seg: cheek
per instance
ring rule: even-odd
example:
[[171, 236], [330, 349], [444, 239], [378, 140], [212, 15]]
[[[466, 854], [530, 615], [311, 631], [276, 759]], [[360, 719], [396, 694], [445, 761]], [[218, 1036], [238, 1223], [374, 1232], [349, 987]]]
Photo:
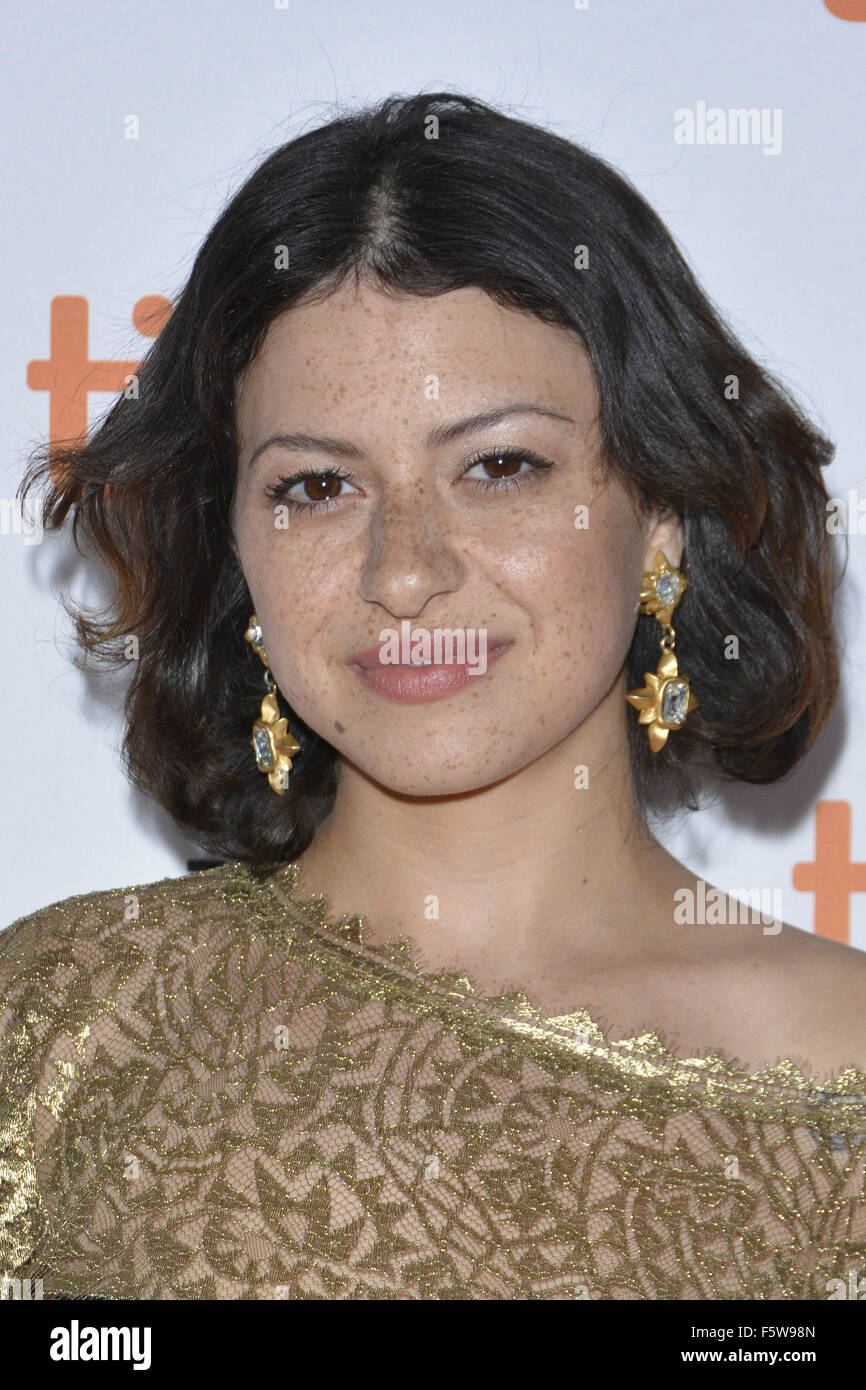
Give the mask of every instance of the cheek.
[[289, 545], [283, 532], [272, 536], [259, 535], [242, 564], [253, 604], [264, 633], [270, 668], [283, 698], [304, 713], [307, 721], [316, 728], [314, 711], [333, 677], [331, 667], [335, 654], [344, 650], [346, 613], [353, 611], [352, 577], [345, 566], [332, 561], [323, 564], [322, 548]]
[[529, 535], [500, 558], [499, 567], [504, 591], [529, 615], [530, 635], [539, 673], [572, 697], [576, 691], [606, 690], [624, 662], [633, 637], [636, 620], [643, 542], [640, 530], [617, 519], [617, 525], [606, 524], [600, 515], [587, 530], [564, 531], [561, 527], [541, 538]]
[[269, 626], [279, 625], [289, 611], [305, 617], [311, 613], [315, 596], [328, 579], [330, 568], [321, 543], [317, 544], [314, 530], [301, 528], [290, 535], [279, 511], [254, 493], [250, 493], [240, 503], [236, 535], [241, 566], [258, 614], [266, 633]]

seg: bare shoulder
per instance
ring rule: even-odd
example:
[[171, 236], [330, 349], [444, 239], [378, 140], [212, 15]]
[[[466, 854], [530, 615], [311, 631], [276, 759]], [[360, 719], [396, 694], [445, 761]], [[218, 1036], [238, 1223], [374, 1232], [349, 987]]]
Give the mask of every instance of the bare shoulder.
[[758, 903], [748, 904], [689, 874], [681, 865], [675, 864], [670, 879], [682, 898], [682, 883], [691, 884], [687, 897], [696, 910], [671, 918], [664, 891], [659, 898], [657, 942], [661, 945], [661, 969], [648, 972], [654, 987], [649, 999], [684, 1051], [718, 1051], [754, 1073], [790, 1061], [811, 1080], [828, 1084], [849, 1068], [866, 1074], [866, 952], [785, 923]]
[[850, 1066], [866, 1072], [866, 952], [784, 923], [780, 929], [772, 936], [752, 927], [730, 955], [727, 982], [752, 1026], [752, 1050], [760, 1048], [779, 1059], [790, 1058], [815, 1079], [827, 1080]]
[[782, 948], [780, 957], [785, 979], [802, 1004], [829, 1010], [866, 1029], [866, 951], [819, 936], [813, 932], [785, 924], [779, 938]]

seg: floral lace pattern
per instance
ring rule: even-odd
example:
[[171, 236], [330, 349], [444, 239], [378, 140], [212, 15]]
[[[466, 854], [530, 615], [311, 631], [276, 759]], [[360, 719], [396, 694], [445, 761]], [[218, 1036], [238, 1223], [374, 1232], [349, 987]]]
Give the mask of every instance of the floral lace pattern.
[[464, 975], [420, 970], [408, 940], [370, 944], [360, 917], [332, 920], [324, 898], [299, 898], [295, 864], [262, 878], [240, 863], [183, 878], [71, 898], [21, 919], [0, 935], [0, 1275], [43, 1280], [44, 1296], [251, 1299], [622, 1299], [829, 1298], [866, 1273], [866, 1074], [854, 1067], [822, 1086], [787, 1061], [750, 1075], [724, 1057], [678, 1059], [655, 1033], [613, 1043], [587, 1011], [549, 1019], [522, 994], [484, 997]]

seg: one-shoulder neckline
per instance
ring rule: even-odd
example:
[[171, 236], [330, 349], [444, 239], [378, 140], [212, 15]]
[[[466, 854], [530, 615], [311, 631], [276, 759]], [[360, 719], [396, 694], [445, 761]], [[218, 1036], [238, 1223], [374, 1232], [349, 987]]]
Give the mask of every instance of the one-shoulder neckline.
[[702, 1056], [679, 1056], [659, 1028], [618, 1039], [609, 1038], [595, 1013], [583, 1006], [553, 1016], [538, 1006], [523, 988], [491, 995], [478, 988], [468, 973], [427, 968], [419, 961], [417, 944], [408, 936], [393, 936], [384, 941], [370, 940], [365, 916], [351, 913], [336, 914], [326, 893], [299, 894], [300, 867], [297, 859], [284, 862], [261, 873], [244, 860], [228, 863], [230, 882], [247, 897], [263, 935], [277, 944], [287, 945], [299, 925], [333, 947], [344, 947], [369, 965], [401, 981], [406, 989], [423, 992], [465, 1012], [480, 1011], [487, 1019], [529, 1039], [558, 1044], [570, 1054], [605, 1061], [629, 1077], [699, 1088], [710, 1096], [759, 1094], [813, 1105], [833, 1103], [836, 1121], [849, 1112], [866, 1118], [866, 1071], [852, 1064], [825, 1081], [806, 1074], [792, 1058], [784, 1058], [772, 1065], [751, 1071], [735, 1057], [717, 1049]]

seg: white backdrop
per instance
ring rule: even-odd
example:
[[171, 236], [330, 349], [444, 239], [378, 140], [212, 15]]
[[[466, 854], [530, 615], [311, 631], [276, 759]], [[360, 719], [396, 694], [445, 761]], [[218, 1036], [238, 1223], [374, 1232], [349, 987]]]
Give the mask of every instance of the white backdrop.
[[[73, 569], [70, 543], [26, 533], [11, 508], [27, 452], [49, 434], [49, 391], [51, 351], [52, 311], [79, 313], [91, 361], [136, 362], [148, 345], [133, 325], [133, 309], [144, 297], [177, 295], [201, 240], [226, 200], [272, 147], [335, 114], [332, 103], [362, 104], [392, 92], [450, 89], [477, 95], [588, 146], [620, 168], [663, 216], [700, 280], [752, 354], [782, 376], [838, 446], [827, 481], [832, 495], [866, 497], [863, 385], [866, 281], [863, 270], [866, 0], [530, 0], [363, 0], [191, 0], [30, 2], [5, 12], [2, 66], [4, 213], [0, 227], [6, 329], [0, 347], [0, 566], [2, 570], [2, 870], [0, 924], [68, 895], [182, 874], [201, 853], [124, 780], [115, 750], [121, 733], [117, 709], [69, 663], [70, 629], [53, 591]], [[856, 700], [866, 656], [862, 611], [866, 550], [854, 520], [841, 616], [847, 643], [843, 696], [834, 718], [797, 775], [779, 787], [738, 789], [719, 804], [662, 830], [663, 841], [700, 876], [725, 888], [781, 889], [785, 921], [814, 927], [816, 895], [795, 888], [795, 864], [814, 860], [817, 816], [825, 837], [818, 874], [829, 931], [866, 949], [866, 870], [846, 863], [866, 860], [866, 741]], [[739, 107], [763, 113], [763, 126], [737, 132], [726, 115]], [[94, 390], [86, 400], [91, 423], [104, 412], [112, 397]], [[697, 123], [694, 143], [677, 142], [685, 111]], [[715, 108], [723, 112], [726, 143], [711, 143]], [[72, 387], [68, 373], [55, 381], [55, 410]]]

